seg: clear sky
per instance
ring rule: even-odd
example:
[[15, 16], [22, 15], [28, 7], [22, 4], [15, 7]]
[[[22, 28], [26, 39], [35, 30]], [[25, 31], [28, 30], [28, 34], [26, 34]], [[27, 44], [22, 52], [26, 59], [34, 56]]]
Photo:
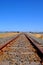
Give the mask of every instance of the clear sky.
[[43, 31], [43, 0], [0, 0], [0, 31], [38, 31], [36, 32], [41, 31], [39, 32]]

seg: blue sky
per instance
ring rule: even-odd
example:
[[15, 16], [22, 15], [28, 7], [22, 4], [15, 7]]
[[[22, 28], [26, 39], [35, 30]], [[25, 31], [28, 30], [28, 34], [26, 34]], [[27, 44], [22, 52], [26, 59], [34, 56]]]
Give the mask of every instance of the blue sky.
[[43, 0], [0, 0], [0, 31], [35, 31], [39, 32], [40, 30], [40, 32], [43, 31]]

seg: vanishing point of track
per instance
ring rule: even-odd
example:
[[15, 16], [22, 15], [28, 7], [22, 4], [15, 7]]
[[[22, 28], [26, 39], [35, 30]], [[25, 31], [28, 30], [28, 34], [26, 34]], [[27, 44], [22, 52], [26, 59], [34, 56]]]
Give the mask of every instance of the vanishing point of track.
[[41, 55], [40, 57], [41, 51], [39, 55], [37, 52], [40, 52], [36, 50], [38, 49], [34, 48], [34, 44], [33, 46], [31, 41], [30, 43], [30, 40], [26, 35], [22, 33], [23, 34], [20, 34], [12, 40], [0, 47], [0, 65], [43, 65], [43, 57], [42, 59], [43, 55], [41, 58]]

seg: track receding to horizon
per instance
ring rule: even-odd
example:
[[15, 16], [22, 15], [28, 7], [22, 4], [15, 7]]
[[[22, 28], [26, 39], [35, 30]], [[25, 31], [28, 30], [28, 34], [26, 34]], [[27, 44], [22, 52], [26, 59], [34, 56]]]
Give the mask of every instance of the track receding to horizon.
[[20, 34], [22, 35], [19, 35], [16, 39], [11, 41], [9, 44], [2, 48], [2, 50], [0, 50], [0, 65], [41, 65], [40, 60], [41, 62], [41, 59], [38, 55], [36, 51], [38, 51], [33, 47], [35, 46], [32, 46], [30, 42], [26, 37], [24, 34]]

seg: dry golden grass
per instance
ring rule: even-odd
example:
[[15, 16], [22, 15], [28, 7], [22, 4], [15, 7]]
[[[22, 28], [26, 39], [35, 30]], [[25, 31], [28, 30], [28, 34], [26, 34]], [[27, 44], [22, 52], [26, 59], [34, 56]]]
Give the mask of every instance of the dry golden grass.
[[0, 33], [0, 38], [2, 38], [12, 36], [20, 33], [2, 33], [1, 35]]
[[31, 34], [37, 38], [43, 39], [43, 33], [42, 35], [40, 34]]

